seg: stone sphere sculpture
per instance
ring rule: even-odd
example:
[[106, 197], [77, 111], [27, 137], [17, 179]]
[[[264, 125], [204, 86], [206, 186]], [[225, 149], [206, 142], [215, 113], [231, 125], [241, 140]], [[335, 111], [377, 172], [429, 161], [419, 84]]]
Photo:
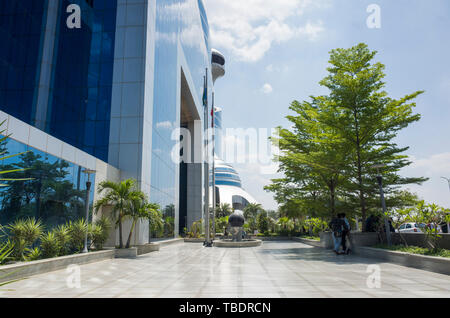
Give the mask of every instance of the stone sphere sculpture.
[[242, 211], [236, 210], [229, 218], [228, 222], [231, 227], [243, 227], [244, 223], [245, 223], [245, 219]]
[[243, 226], [245, 222], [245, 219], [242, 211], [238, 210], [236, 210], [229, 218], [228, 222], [231, 228], [232, 238], [233, 236], [233, 241], [238, 242], [242, 241], [242, 238]]
[[243, 227], [245, 223], [245, 220], [243, 212], [239, 210], [235, 210], [235, 212], [231, 215], [230, 215], [228, 220], [230, 231], [232, 235], [232, 239], [224, 239], [214, 242], [214, 246], [218, 247], [233, 248], [257, 247], [262, 244], [262, 240], [250, 239], [243, 239]]

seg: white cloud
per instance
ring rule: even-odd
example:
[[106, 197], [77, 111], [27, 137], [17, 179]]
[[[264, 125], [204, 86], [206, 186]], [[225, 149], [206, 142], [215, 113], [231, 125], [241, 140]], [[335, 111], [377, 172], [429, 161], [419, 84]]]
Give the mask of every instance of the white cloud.
[[169, 121], [166, 121], [162, 122], [158, 122], [156, 125], [157, 128], [161, 129], [165, 129], [169, 130], [172, 129], [172, 123]]
[[269, 94], [273, 92], [273, 89], [271, 85], [267, 83], [266, 84], [265, 83], [261, 89], [262, 92], [266, 94]]
[[273, 193], [267, 192], [264, 190], [264, 186], [270, 185], [272, 183], [271, 180], [277, 178], [281, 178], [282, 174], [278, 173], [270, 174], [261, 174], [261, 169], [264, 169], [264, 166], [259, 164], [235, 164], [234, 167], [239, 174], [242, 180], [243, 186], [247, 192], [253, 196], [265, 209], [270, 209], [277, 210], [278, 205], [274, 199]]
[[297, 25], [288, 20], [302, 15], [305, 10], [312, 7], [323, 7], [328, 1], [324, 0], [212, 0], [206, 0], [211, 31], [211, 38], [214, 46], [227, 49], [240, 60], [252, 62], [260, 60], [270, 49], [274, 43], [282, 43], [297, 37], [301, 37], [311, 40], [317, 39], [320, 33], [325, 30], [321, 21], [307, 22], [302, 25]]
[[410, 169], [420, 171], [428, 177], [439, 174], [442, 174], [442, 176], [450, 176], [450, 152], [435, 154], [429, 157], [420, 159], [416, 158], [412, 156], [410, 158], [413, 163], [406, 169]]
[[418, 159], [411, 155], [410, 160], [413, 162], [410, 166], [403, 169], [400, 175], [418, 177], [426, 177], [430, 179], [421, 186], [415, 185], [409, 185], [404, 187], [418, 194], [420, 198], [428, 202], [437, 204], [446, 207], [450, 207], [450, 194], [447, 182], [440, 177], [450, 177], [450, 152], [445, 152]]

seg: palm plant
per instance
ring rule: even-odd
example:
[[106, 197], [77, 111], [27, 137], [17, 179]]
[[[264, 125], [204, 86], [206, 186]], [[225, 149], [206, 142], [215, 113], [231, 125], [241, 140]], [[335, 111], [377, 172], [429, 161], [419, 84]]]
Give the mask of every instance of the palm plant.
[[233, 210], [230, 204], [226, 203], [225, 203], [218, 205], [216, 208], [216, 218], [221, 218], [229, 216], [233, 213]]
[[41, 235], [43, 231], [43, 226], [40, 220], [36, 221], [35, 219], [30, 218], [25, 220], [23, 219], [16, 220], [14, 223], [10, 224], [6, 227], [13, 242], [14, 246], [14, 250], [13, 255], [16, 259], [21, 260], [25, 260], [26, 253], [30, 251], [30, 249], [35, 242]]
[[119, 248], [123, 248], [123, 244], [122, 225], [124, 217], [126, 216], [127, 210], [130, 206], [130, 203], [136, 190], [136, 181], [133, 179], [129, 179], [118, 183], [110, 181], [105, 181], [101, 182], [98, 188], [98, 194], [106, 193], [103, 198], [97, 201], [94, 206], [96, 213], [101, 208], [107, 206], [112, 206], [112, 211], [117, 220], [115, 225], [119, 227]]
[[244, 209], [244, 215], [245, 219], [255, 219], [258, 213], [263, 210], [261, 204], [251, 203], [249, 203]]
[[58, 242], [60, 249], [58, 253], [60, 256], [68, 254], [70, 240], [71, 240], [70, 236], [69, 227], [68, 225], [58, 225], [53, 231], [54, 234]]
[[295, 227], [295, 226], [294, 222], [290, 219], [286, 217], [283, 217], [278, 220], [278, 223], [280, 230], [281, 233], [286, 235], [286, 234], [290, 236]]
[[83, 250], [84, 246], [84, 242], [86, 233], [88, 229], [87, 222], [83, 219], [79, 219], [79, 220], [74, 222], [70, 221], [68, 225], [70, 238], [70, 242], [71, 248], [77, 252], [81, 252]]
[[57, 257], [59, 252], [61, 248], [58, 240], [57, 237], [54, 232], [49, 232], [41, 236], [41, 246], [42, 254], [44, 258], [50, 258]]
[[14, 246], [9, 240], [8, 242], [2, 243], [0, 246], [0, 265], [5, 263], [11, 254], [12, 254]]
[[126, 245], [126, 248], [129, 248], [131, 244], [132, 235], [134, 231], [136, 224], [138, 220], [143, 218], [150, 219], [154, 211], [158, 211], [161, 207], [157, 204], [149, 203], [144, 193], [140, 191], [134, 191], [131, 196], [130, 205], [127, 210], [126, 215], [132, 219], [132, 223], [130, 231]]
[[111, 229], [111, 223], [108, 217], [104, 216], [102, 216], [97, 220], [96, 220], [94, 224], [89, 224], [89, 229], [88, 233], [93, 245], [95, 245], [96, 250], [100, 250], [102, 249], [104, 244], [108, 238], [110, 229]]
[[154, 237], [160, 237], [163, 235], [164, 229], [164, 222], [161, 210], [159, 208], [156, 210], [150, 210], [150, 217], [149, 222], [150, 234]]
[[33, 261], [41, 259], [42, 253], [40, 249], [41, 248], [36, 247], [35, 248], [30, 250], [29, 252], [25, 257], [25, 261]]
[[31, 246], [39, 239], [43, 232], [44, 227], [41, 221], [42, 220], [35, 220], [34, 218], [30, 218], [25, 221], [24, 226], [24, 237], [25, 241], [28, 246]]
[[200, 237], [202, 233], [202, 227], [203, 229], [202, 222], [203, 224], [202, 220], [198, 220], [200, 221], [193, 222], [193, 223], [188, 234], [187, 234], [189, 238], [200, 238]]
[[[4, 264], [8, 259], [11, 254], [12, 254], [14, 246], [11, 241], [8, 240], [7, 242], [0, 243], [0, 265]], [[3, 233], [5, 233], [2, 226], [0, 224], [0, 234]], [[5, 235], [0, 235], [0, 239], [3, 236]]]

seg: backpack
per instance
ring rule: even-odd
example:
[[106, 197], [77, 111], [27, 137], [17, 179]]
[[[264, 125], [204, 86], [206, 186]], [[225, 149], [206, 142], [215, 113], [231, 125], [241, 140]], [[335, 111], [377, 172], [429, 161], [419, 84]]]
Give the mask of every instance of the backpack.
[[345, 223], [342, 219], [334, 218], [331, 223], [331, 228], [334, 233], [335, 236], [337, 237], [341, 237], [344, 229]]

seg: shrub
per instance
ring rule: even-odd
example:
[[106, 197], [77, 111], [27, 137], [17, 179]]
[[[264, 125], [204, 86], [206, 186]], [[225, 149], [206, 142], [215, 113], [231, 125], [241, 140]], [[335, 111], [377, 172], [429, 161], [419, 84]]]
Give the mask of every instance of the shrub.
[[327, 222], [326, 222], [319, 218], [309, 218], [304, 221], [304, 225], [308, 231], [308, 232], [314, 236], [319, 236], [319, 233], [324, 231], [326, 230], [328, 226]]
[[70, 239], [69, 226], [67, 225], [58, 225], [53, 231], [54, 234], [58, 242], [60, 249], [58, 253], [59, 256], [67, 255], [69, 252], [70, 246], [69, 246], [71, 237]]
[[43, 226], [40, 220], [36, 220], [32, 218], [30, 218], [25, 221], [24, 228], [24, 237], [25, 241], [28, 246], [31, 246], [39, 239], [43, 232]]
[[50, 258], [57, 257], [61, 247], [56, 236], [54, 232], [49, 232], [47, 233], [42, 235], [41, 238], [41, 246], [42, 256], [45, 258]]
[[72, 250], [76, 252], [80, 252], [84, 249], [84, 245], [85, 237], [87, 230], [88, 230], [87, 225], [84, 219], [80, 219], [80, 220], [74, 222], [70, 221], [68, 225], [70, 238], [70, 246]]
[[13, 252], [14, 248], [14, 246], [11, 241], [7, 241], [7, 242], [0, 244], [0, 265], [1, 265], [8, 261], [8, 260], [10, 256]]
[[439, 250], [438, 242], [441, 236], [439, 233], [438, 228], [439, 224], [444, 223], [448, 223], [450, 220], [450, 210], [440, 207], [435, 204], [426, 204], [425, 201], [420, 201], [416, 206], [411, 208], [407, 208], [403, 210], [399, 210], [395, 212], [397, 216], [407, 222], [414, 222], [418, 224], [425, 224], [421, 227], [421, 231], [425, 233], [426, 242], [431, 250]]
[[95, 221], [94, 225], [90, 224], [89, 227], [89, 236], [93, 244], [97, 250], [99, 250], [103, 249], [103, 244], [107, 241], [109, 234], [110, 231], [112, 227], [110, 219], [104, 216]]
[[202, 220], [194, 222], [193, 223], [191, 227], [191, 230], [187, 233], [187, 237], [190, 238], [200, 238], [202, 231]]
[[278, 222], [279, 230], [281, 235], [286, 235], [290, 236], [294, 230], [295, 229], [295, 225], [293, 221], [286, 217], [283, 217], [278, 220]]
[[14, 245], [13, 257], [17, 260], [25, 260], [25, 257], [34, 243], [36, 242], [43, 232], [43, 228], [42, 224], [40, 220], [37, 221], [30, 218], [25, 220], [23, 219], [16, 220], [14, 223], [8, 225], [7, 228], [9, 232], [9, 235]]
[[225, 217], [217, 218], [215, 219], [216, 225], [216, 232], [220, 232], [226, 235], [228, 224], [229, 217], [227, 216]]
[[33, 248], [35, 249], [30, 250], [30, 252], [25, 256], [25, 260], [28, 261], [33, 261], [38, 260], [40, 259], [42, 254], [40, 249], [37, 247]]
[[268, 234], [269, 228], [269, 224], [267, 215], [264, 213], [260, 213], [256, 218], [256, 222], [257, 228], [260, 234], [261, 233]]

